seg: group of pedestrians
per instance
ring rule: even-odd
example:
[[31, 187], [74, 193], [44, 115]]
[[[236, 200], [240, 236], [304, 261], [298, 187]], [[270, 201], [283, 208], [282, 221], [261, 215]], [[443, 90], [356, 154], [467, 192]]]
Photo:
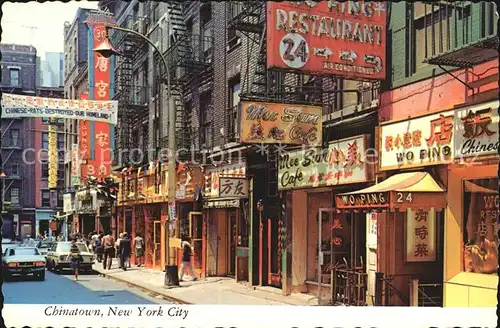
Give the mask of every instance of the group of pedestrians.
[[132, 248], [135, 250], [136, 265], [139, 267], [144, 264], [144, 241], [142, 237], [136, 236], [132, 242], [127, 232], [120, 233], [119, 237], [116, 241], [111, 232], [109, 232], [105, 235], [102, 233], [98, 233], [94, 231], [89, 238], [90, 240], [90, 247], [93, 251], [96, 259], [99, 263], [103, 262], [103, 268], [109, 270], [111, 269], [113, 258], [117, 258], [119, 262], [119, 267], [125, 271], [126, 269], [131, 267], [130, 260]]

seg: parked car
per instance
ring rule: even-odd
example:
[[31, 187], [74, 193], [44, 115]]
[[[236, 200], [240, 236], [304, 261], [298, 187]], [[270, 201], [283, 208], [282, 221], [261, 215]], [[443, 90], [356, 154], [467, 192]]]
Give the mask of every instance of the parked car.
[[8, 247], [6, 250], [2, 259], [2, 270], [4, 280], [10, 280], [15, 275], [26, 276], [32, 274], [38, 278], [41, 281], [45, 280], [45, 268], [46, 264], [44, 256], [42, 256], [36, 247]]
[[45, 240], [38, 241], [38, 244], [37, 242], [36, 246], [41, 254], [45, 256], [46, 256], [49, 250], [54, 243], [53, 241], [43, 239]]
[[18, 241], [7, 238], [2, 238], [2, 248], [4, 248], [11, 245], [16, 245], [21, 244]]
[[4, 256], [5, 257], [9, 249], [14, 248], [20, 247], [20, 245], [18, 244], [3, 244], [2, 247], [3, 251], [2, 256]]
[[[71, 246], [71, 242], [55, 242], [51, 247], [47, 253], [46, 257], [47, 259], [47, 269], [50, 271], [59, 271], [71, 268], [71, 263], [69, 257]], [[83, 261], [80, 265], [80, 271], [88, 271], [92, 270], [92, 265], [94, 264], [93, 255], [89, 251], [85, 243], [77, 242], [76, 244], [80, 251]]]

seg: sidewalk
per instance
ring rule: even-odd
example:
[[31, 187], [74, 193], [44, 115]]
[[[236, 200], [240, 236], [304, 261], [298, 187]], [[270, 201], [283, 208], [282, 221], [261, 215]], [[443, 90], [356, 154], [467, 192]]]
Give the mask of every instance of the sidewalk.
[[[219, 277], [210, 277], [204, 280], [192, 281], [191, 280], [180, 282], [180, 287], [164, 287], [164, 279], [165, 273], [161, 271], [140, 267], [133, 266], [125, 271], [118, 268], [118, 263], [113, 263], [111, 270], [104, 270], [102, 263], [95, 263], [93, 269], [97, 272], [109, 278], [114, 279], [163, 296], [170, 299], [175, 302], [189, 304], [241, 305], [316, 305], [317, 299], [313, 296], [302, 294], [293, 294], [289, 296], [282, 296], [281, 290], [268, 287], [261, 287], [251, 288], [243, 284], [237, 283], [233, 278]], [[192, 278], [185, 275], [184, 280]]]

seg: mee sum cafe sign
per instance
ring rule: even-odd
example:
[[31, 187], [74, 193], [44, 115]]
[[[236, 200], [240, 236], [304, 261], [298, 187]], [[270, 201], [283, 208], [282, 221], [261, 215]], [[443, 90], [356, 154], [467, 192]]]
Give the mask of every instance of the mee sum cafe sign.
[[239, 140], [243, 143], [252, 143], [256, 144], [267, 143], [276, 143], [302, 145], [319, 145], [322, 141], [322, 108], [319, 106], [308, 106], [279, 103], [255, 102], [244, 101], [240, 103], [241, 108], [240, 123], [241, 131]]
[[314, 148], [286, 153], [280, 156], [278, 167], [278, 190], [285, 190], [299, 188], [328, 186], [362, 182], [368, 181], [368, 174], [366, 154], [367, 136], [364, 135], [332, 142], [327, 149]]

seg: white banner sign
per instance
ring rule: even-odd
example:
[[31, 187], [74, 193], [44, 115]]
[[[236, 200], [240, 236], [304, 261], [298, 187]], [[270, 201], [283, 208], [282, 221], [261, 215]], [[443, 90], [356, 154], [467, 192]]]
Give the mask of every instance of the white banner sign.
[[71, 153], [71, 182], [72, 186], [76, 186], [80, 185], [80, 172], [81, 170], [79, 158], [79, 149], [78, 144], [72, 144]]
[[66, 213], [72, 213], [74, 210], [74, 204], [73, 199], [71, 194], [64, 194], [63, 197], [63, 212]]
[[455, 155], [457, 158], [464, 157], [469, 157], [491, 155], [497, 154], [499, 146], [499, 118], [497, 110], [499, 106], [499, 101], [495, 101], [469, 107], [462, 108], [456, 110], [455, 120], [456, 124], [454, 140], [455, 150]]
[[105, 122], [112, 124], [117, 124], [118, 101], [81, 100], [50, 98], [37, 97], [20, 95], [8, 94], [3, 93], [2, 96], [2, 118], [37, 117], [44, 117], [70, 119], [76, 119]]

